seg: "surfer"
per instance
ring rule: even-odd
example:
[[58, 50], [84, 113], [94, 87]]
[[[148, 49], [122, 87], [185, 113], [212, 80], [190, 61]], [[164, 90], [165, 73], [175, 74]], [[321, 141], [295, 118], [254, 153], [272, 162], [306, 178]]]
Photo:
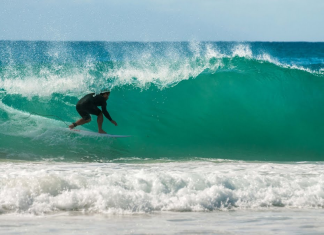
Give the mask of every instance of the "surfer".
[[[117, 126], [117, 124], [111, 117], [108, 112], [106, 108], [107, 103], [106, 102], [109, 97], [110, 93], [111, 92], [106, 90], [97, 95], [94, 93], [89, 94], [80, 99], [77, 104], [76, 107], [77, 112], [79, 113], [82, 118], [68, 126], [71, 130], [72, 129], [79, 125], [82, 125], [91, 121], [91, 117], [90, 114], [95, 115], [97, 116], [98, 130], [99, 133], [103, 133], [106, 134], [106, 133], [102, 128], [103, 119], [103, 115], [112, 123], [116, 126]], [[97, 107], [101, 105], [101, 110]]]

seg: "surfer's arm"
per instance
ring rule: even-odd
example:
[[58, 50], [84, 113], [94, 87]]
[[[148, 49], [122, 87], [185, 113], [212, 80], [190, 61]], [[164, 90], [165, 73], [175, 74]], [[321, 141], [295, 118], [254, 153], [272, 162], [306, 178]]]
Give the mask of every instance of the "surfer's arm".
[[102, 106], [102, 112], [107, 119], [111, 121], [113, 121], [111, 117], [106, 108], [106, 106]]
[[117, 125], [117, 123], [113, 120], [112, 119], [109, 114], [106, 108], [106, 106], [102, 106], [102, 112], [107, 119], [111, 121], [111, 123], [113, 123], [116, 127]]
[[103, 99], [100, 100], [100, 104], [102, 109], [102, 112], [106, 118], [110, 121], [116, 126], [117, 126], [117, 123], [113, 120], [112, 119], [108, 112], [106, 108], [107, 104], [105, 99], [101, 96], [99, 96]]

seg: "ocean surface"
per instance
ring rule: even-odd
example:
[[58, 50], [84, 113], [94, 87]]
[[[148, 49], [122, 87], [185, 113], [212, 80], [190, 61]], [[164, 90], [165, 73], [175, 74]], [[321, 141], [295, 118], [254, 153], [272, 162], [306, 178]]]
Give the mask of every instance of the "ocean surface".
[[[98, 234], [107, 234], [107, 229], [117, 234], [324, 234], [324, 225], [324, 43], [290, 42], [55, 42], [34, 41], [0, 41], [0, 234], [70, 234], [74, 232]], [[90, 92], [100, 93], [103, 88], [112, 90], [106, 108], [118, 124], [117, 128], [105, 118], [102, 128], [109, 134], [132, 136], [128, 138], [111, 139], [70, 132], [66, 126], [80, 118], [75, 108], [77, 101]], [[92, 116], [92, 122], [76, 128], [97, 132], [96, 116]]]

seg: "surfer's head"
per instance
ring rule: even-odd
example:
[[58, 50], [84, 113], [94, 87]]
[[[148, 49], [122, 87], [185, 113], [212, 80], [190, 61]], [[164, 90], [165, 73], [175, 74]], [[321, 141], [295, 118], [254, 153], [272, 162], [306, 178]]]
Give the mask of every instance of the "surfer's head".
[[108, 100], [110, 94], [110, 90], [106, 89], [108, 90], [104, 90], [99, 94], [102, 96], [107, 100]]

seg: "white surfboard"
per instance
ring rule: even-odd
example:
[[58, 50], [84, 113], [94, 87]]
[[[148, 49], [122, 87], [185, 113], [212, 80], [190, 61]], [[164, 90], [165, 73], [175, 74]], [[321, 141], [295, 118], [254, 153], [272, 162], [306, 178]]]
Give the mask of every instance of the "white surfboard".
[[93, 136], [101, 137], [112, 138], [123, 138], [130, 137], [130, 135], [118, 135], [104, 134], [96, 132], [89, 131], [76, 129], [72, 129], [66, 128], [68, 130], [82, 135]]

